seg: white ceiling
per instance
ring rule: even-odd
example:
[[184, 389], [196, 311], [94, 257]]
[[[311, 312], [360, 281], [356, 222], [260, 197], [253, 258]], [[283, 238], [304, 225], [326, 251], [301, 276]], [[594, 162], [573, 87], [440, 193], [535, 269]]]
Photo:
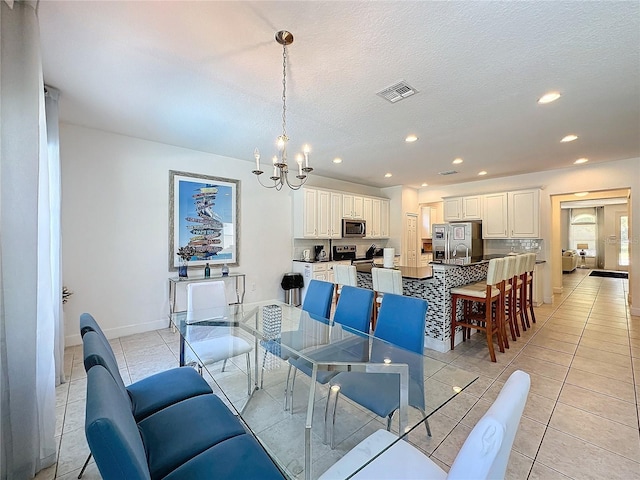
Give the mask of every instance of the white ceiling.
[[[301, 1], [297, 2], [71, 1], [41, 0], [38, 6], [45, 82], [61, 90], [61, 121], [251, 161], [256, 146], [267, 160], [274, 151], [274, 139], [281, 131], [282, 48], [274, 40], [275, 31], [287, 29], [296, 37], [289, 49], [287, 120], [291, 153], [307, 142], [312, 146], [311, 163], [317, 174], [374, 186], [407, 185], [443, 185], [476, 180], [478, 171], [487, 170], [490, 178], [572, 166], [575, 159], [588, 156], [590, 163], [640, 157], [640, 2], [529, 2]], [[403, 79], [420, 92], [393, 105], [377, 96], [375, 92]], [[563, 93], [553, 104], [537, 105], [536, 100], [550, 89]], [[579, 140], [562, 145], [558, 140], [570, 132], [579, 135]], [[411, 132], [420, 138], [410, 145], [404, 139]], [[437, 173], [454, 168], [460, 173], [443, 177]], [[452, 166], [455, 156], [464, 158], [463, 165]], [[335, 156], [345, 160], [338, 166], [331, 162]]]

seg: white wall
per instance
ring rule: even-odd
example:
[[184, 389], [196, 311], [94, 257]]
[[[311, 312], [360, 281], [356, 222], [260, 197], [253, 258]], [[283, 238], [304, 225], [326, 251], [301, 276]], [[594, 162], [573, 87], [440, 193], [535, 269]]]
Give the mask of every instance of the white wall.
[[[259, 186], [251, 170], [251, 162], [181, 148], [62, 123], [61, 128], [63, 271], [63, 282], [75, 293], [64, 307], [66, 343], [72, 345], [81, 343], [78, 328], [79, 315], [83, 312], [91, 312], [101, 324], [109, 337], [128, 335], [168, 326], [168, 278], [178, 275], [168, 267], [169, 169], [240, 180], [239, 266], [230, 270], [246, 273], [246, 302], [285, 297], [279, 283], [283, 274], [292, 270], [292, 196], [289, 190], [279, 192]], [[380, 189], [314, 176], [313, 185], [384, 197]]]
[[[551, 257], [551, 196], [582, 191], [592, 192], [625, 188], [631, 188], [631, 200], [630, 217], [632, 229], [631, 239], [632, 261], [630, 270], [640, 279], [640, 205], [640, 157], [631, 159], [586, 165], [568, 168], [502, 178], [490, 179], [438, 188], [426, 187], [419, 190], [419, 203], [426, 203], [440, 200], [443, 196], [458, 196], [524, 189], [538, 187], [542, 187], [540, 208], [541, 228], [541, 238], [545, 239], [544, 254], [548, 262]], [[640, 316], [640, 281], [630, 278], [630, 295], [632, 299], [632, 313]], [[544, 270], [545, 302], [550, 302], [552, 298], [552, 285], [550, 268]]]

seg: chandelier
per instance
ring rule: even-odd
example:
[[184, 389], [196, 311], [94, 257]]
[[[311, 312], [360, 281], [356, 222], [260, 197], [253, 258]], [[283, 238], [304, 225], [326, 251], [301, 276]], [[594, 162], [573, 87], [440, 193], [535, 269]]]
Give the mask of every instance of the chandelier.
[[252, 173], [255, 174], [259, 182], [263, 187], [281, 190], [285, 184], [293, 190], [297, 190], [307, 182], [307, 174], [314, 170], [309, 165], [309, 155], [310, 149], [308, 145], [304, 145], [302, 154], [298, 153], [296, 157], [297, 169], [296, 182], [289, 179], [289, 167], [287, 161], [287, 144], [289, 139], [286, 133], [286, 78], [287, 56], [287, 46], [293, 43], [294, 37], [290, 32], [284, 30], [276, 33], [275, 39], [279, 44], [283, 46], [283, 78], [282, 82], [283, 86], [282, 97], [282, 134], [276, 138], [276, 144], [278, 153], [272, 157], [273, 169], [273, 173], [270, 178], [274, 183], [270, 185], [266, 185], [260, 180], [260, 175], [264, 173], [260, 168], [260, 154], [258, 148], [255, 149], [254, 154], [256, 165]]

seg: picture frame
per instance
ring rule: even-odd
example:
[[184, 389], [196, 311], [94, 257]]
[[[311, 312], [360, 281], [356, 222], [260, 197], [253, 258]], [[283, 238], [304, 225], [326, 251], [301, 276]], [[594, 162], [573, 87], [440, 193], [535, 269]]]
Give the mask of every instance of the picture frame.
[[182, 261], [177, 254], [179, 248], [189, 246], [194, 248], [194, 254], [188, 261], [188, 266], [220, 265], [235, 266], [239, 265], [239, 243], [240, 181], [234, 179], [170, 170], [169, 177], [169, 270], [177, 270]]
[[465, 230], [464, 226], [457, 226], [453, 227], [453, 239], [456, 240], [464, 240], [465, 238]]

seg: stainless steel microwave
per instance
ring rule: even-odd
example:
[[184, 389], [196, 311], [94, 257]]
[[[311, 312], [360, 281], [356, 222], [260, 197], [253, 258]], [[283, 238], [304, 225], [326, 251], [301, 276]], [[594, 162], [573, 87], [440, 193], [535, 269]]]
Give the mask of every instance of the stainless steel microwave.
[[366, 233], [366, 224], [365, 220], [349, 219], [342, 219], [342, 238], [354, 238], [358, 237], [360, 238], [365, 237]]

